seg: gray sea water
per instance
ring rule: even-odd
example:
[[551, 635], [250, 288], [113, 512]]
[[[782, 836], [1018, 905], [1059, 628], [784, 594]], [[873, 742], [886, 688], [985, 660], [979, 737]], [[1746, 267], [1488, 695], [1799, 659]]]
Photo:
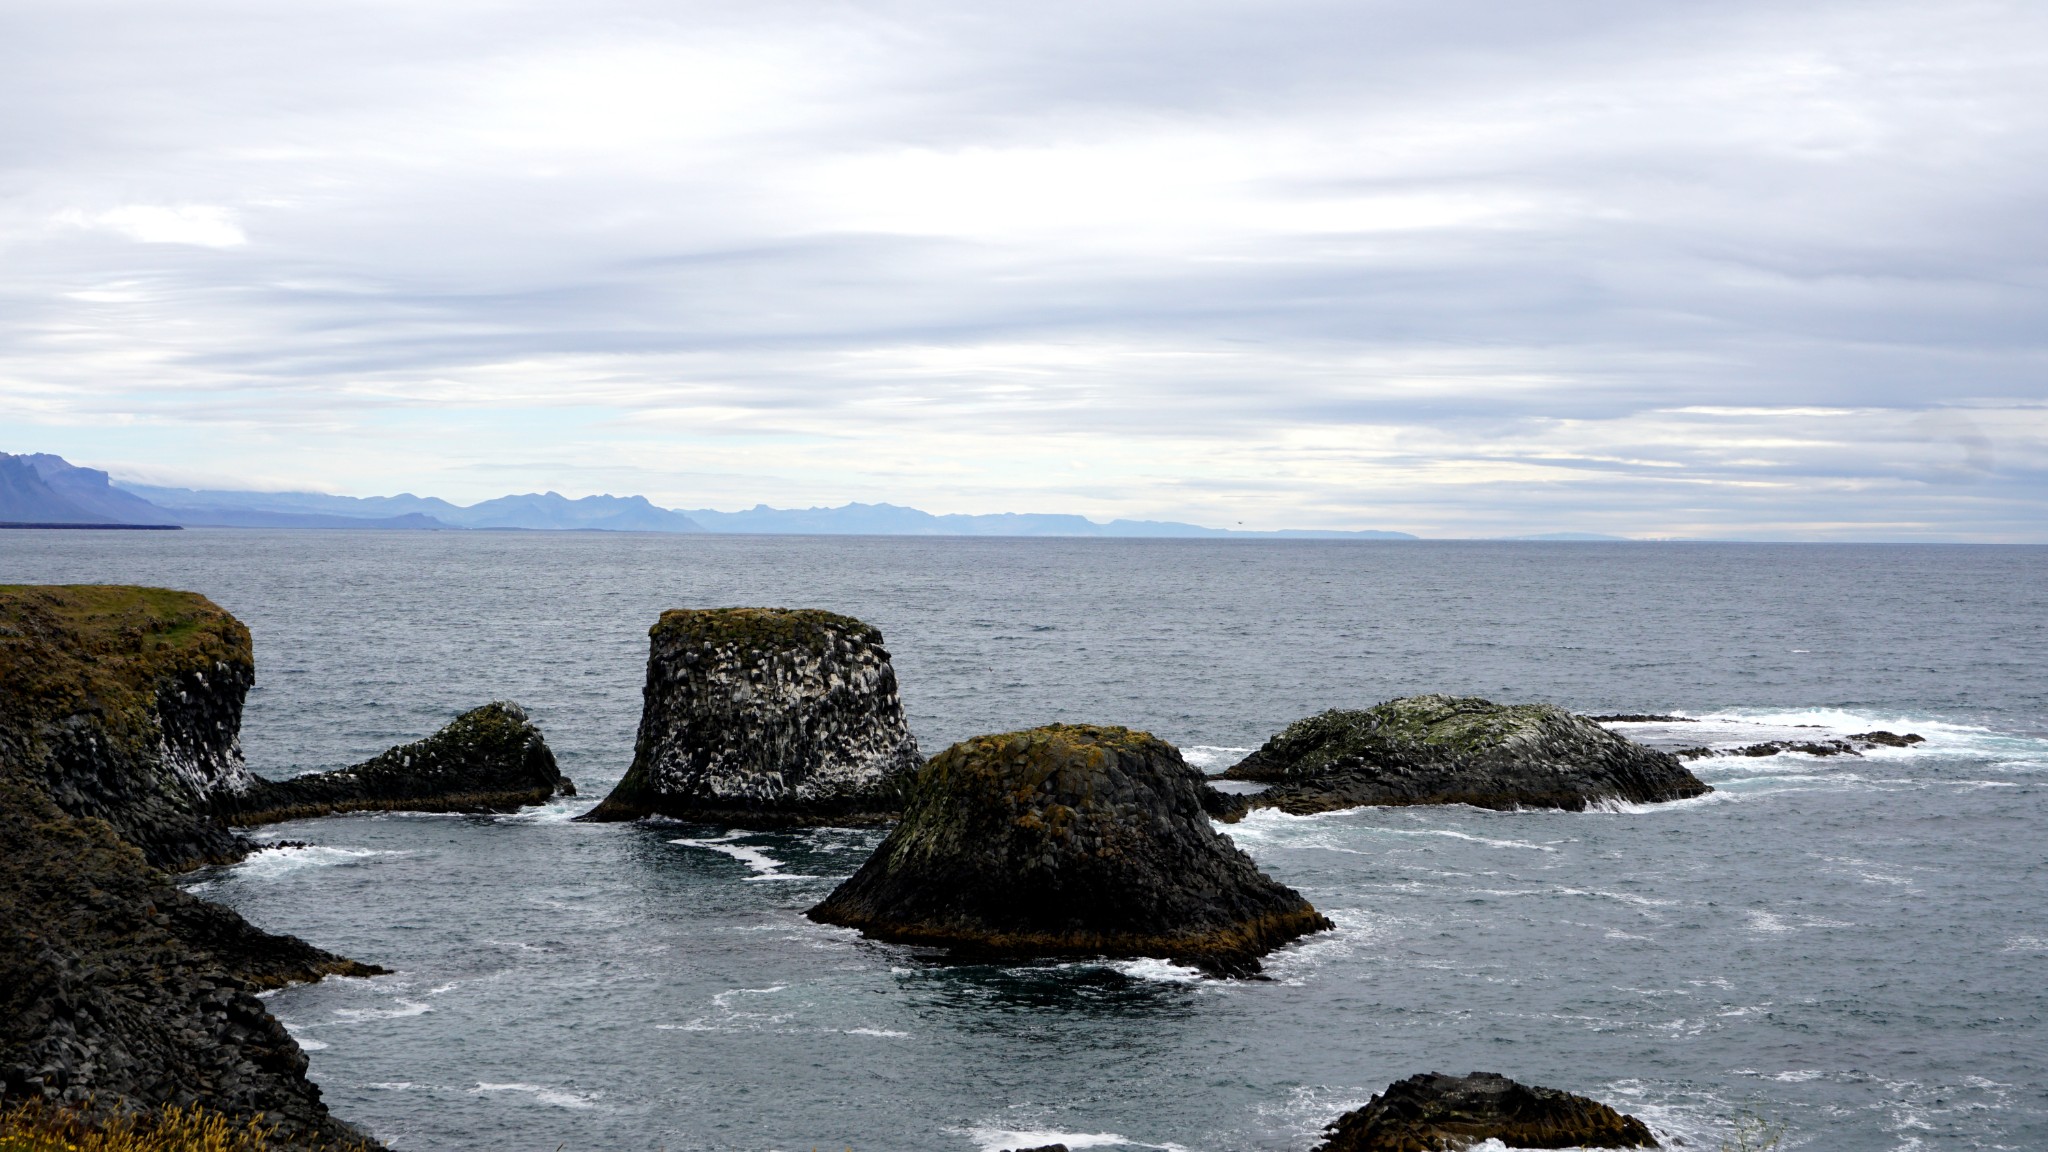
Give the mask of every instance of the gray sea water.
[[[260, 669], [244, 732], [251, 766], [270, 776], [340, 766], [430, 731], [467, 706], [506, 697], [528, 706], [585, 796], [511, 817], [354, 816], [276, 826], [263, 835], [311, 842], [189, 879], [251, 919], [396, 972], [284, 990], [268, 1001], [301, 1040], [332, 1108], [402, 1149], [1005, 1149], [1063, 1140], [1071, 1149], [1298, 1150], [1388, 1082], [1418, 1072], [1488, 1070], [1592, 1095], [1643, 1117], [1672, 1145], [1716, 1149], [1757, 1123], [1808, 1149], [2048, 1149], [2048, 549], [1965, 547], [853, 539], [197, 530], [178, 533], [0, 533], [0, 581], [140, 581], [203, 591], [253, 627]], [[1158, 961], [955, 967], [801, 918], [879, 839], [859, 830], [745, 835], [695, 825], [574, 825], [629, 764], [649, 626], [662, 608], [734, 604], [819, 606], [863, 617], [885, 631], [914, 729], [928, 753], [969, 735], [1059, 720], [1114, 722], [1154, 730], [1215, 771], [1302, 714], [1431, 690], [1699, 718], [1624, 729], [1654, 743], [1728, 745], [1883, 728], [1926, 735], [1923, 746], [1826, 760], [1798, 754], [1698, 761], [1715, 793], [1691, 802], [1579, 814], [1441, 808], [1252, 817], [1227, 834], [1339, 925], [1270, 958], [1267, 981], [1212, 980]]]

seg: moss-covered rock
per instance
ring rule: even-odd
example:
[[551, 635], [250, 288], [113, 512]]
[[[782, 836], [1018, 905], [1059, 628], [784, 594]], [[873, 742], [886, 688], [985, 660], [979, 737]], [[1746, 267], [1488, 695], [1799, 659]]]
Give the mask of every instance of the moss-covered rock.
[[1331, 1125], [1317, 1152], [1455, 1152], [1495, 1139], [1508, 1148], [1531, 1149], [1594, 1148], [1653, 1148], [1659, 1146], [1649, 1128], [1639, 1120], [1589, 1098], [1558, 1090], [1524, 1085], [1494, 1073], [1475, 1072], [1461, 1078], [1431, 1072], [1396, 1082], [1361, 1108], [1344, 1115]]
[[239, 786], [251, 779], [242, 762], [238, 736], [243, 701], [255, 675], [249, 633], [241, 623], [197, 593], [126, 586], [0, 586], [0, 756], [33, 779], [65, 812], [106, 820], [159, 867], [182, 868], [239, 858], [243, 848], [207, 811], [212, 790]]
[[466, 712], [426, 739], [396, 747], [353, 767], [277, 781], [255, 779], [239, 790], [222, 790], [214, 795], [215, 808], [230, 824], [251, 825], [357, 811], [506, 812], [574, 793], [574, 785], [562, 775], [540, 731], [516, 703], [497, 702]]
[[1480, 698], [1426, 695], [1392, 700], [1366, 710], [1331, 710], [1294, 723], [1225, 773], [1226, 778], [1268, 783], [1268, 789], [1247, 799], [1252, 807], [1274, 807], [1297, 815], [1365, 805], [1466, 804], [1492, 809], [1553, 808], [1577, 811], [1601, 802], [1661, 802], [1704, 794], [1711, 790], [1672, 756], [1629, 741], [1589, 719], [1549, 705], [1499, 705]]
[[613, 792], [584, 820], [628, 820], [654, 815], [748, 827], [876, 823], [893, 819], [901, 808], [903, 786], [922, 761], [898, 700], [896, 678], [879, 631], [853, 618], [817, 610], [733, 608], [666, 611], [652, 629], [641, 723], [632, 766]]
[[1204, 807], [1205, 780], [1172, 746], [1148, 734], [1119, 727], [1056, 725], [962, 741], [931, 760], [918, 775], [901, 823], [860, 869], [808, 914], [813, 920], [852, 927], [881, 940], [943, 947], [965, 956], [1156, 956], [1230, 973], [1256, 972], [1259, 956], [1302, 935], [1332, 926], [1303, 897], [1266, 876], [1211, 825]]

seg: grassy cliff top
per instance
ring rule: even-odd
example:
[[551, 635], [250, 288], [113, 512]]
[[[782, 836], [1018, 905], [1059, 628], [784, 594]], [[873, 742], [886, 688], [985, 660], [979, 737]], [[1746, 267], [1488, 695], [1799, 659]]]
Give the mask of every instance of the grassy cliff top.
[[757, 648], [803, 647], [816, 651], [829, 641], [843, 637], [871, 644], [881, 644], [881, 632], [854, 618], [821, 610], [754, 607], [734, 607], [713, 609], [673, 609], [664, 612], [649, 634], [656, 639], [685, 640], [716, 644], [728, 643]]
[[0, 717], [16, 720], [87, 710], [113, 712], [150, 704], [155, 683], [167, 675], [209, 670], [222, 663], [252, 667], [251, 634], [239, 621], [200, 594], [165, 589], [115, 585], [0, 585]]

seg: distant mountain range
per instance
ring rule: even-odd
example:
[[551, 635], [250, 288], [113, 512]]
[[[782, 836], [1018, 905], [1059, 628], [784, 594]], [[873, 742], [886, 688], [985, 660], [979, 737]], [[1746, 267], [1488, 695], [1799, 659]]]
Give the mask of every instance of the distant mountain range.
[[358, 498], [313, 493], [183, 489], [112, 481], [105, 471], [76, 467], [54, 454], [0, 455], [0, 524], [27, 524], [268, 527], [409, 530], [585, 530], [697, 533], [972, 536], [1359, 539], [1416, 539], [1401, 532], [1295, 530], [1248, 532], [1173, 522], [1124, 520], [1099, 523], [1078, 515], [1044, 514], [937, 515], [897, 505], [852, 503], [836, 508], [776, 509], [763, 505], [737, 512], [663, 509], [641, 496], [591, 496], [572, 500], [554, 492], [506, 496], [464, 507], [438, 498], [410, 495]]

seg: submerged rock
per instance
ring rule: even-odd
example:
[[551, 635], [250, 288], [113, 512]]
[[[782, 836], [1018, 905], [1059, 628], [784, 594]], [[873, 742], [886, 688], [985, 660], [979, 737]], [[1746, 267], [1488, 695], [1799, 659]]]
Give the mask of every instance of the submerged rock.
[[903, 789], [922, 761], [898, 700], [895, 675], [879, 631], [853, 618], [816, 610], [734, 608], [667, 611], [653, 629], [635, 761], [613, 792], [582, 820], [617, 821], [655, 815], [748, 827], [884, 823], [901, 812]]
[[546, 801], [556, 795], [574, 795], [574, 784], [562, 776], [542, 734], [517, 704], [498, 702], [468, 711], [424, 740], [398, 746], [354, 767], [274, 781], [255, 779], [238, 789], [216, 793], [215, 808], [230, 824], [252, 825], [356, 811], [507, 812]]
[[1150, 735], [1119, 727], [1055, 725], [961, 742], [932, 759], [917, 776], [902, 821], [862, 867], [806, 915], [887, 941], [944, 947], [967, 956], [1155, 956], [1187, 962], [1214, 972], [1249, 974], [1265, 952], [1332, 925], [1297, 893], [1267, 877], [1211, 825], [1204, 807], [1205, 781], [1172, 746]]
[[106, 586], [38, 587], [0, 587], [0, 1098], [153, 1105], [198, 1102], [242, 1120], [262, 1113], [291, 1146], [362, 1140], [361, 1134], [330, 1116], [305, 1074], [307, 1057], [252, 992], [330, 974], [373, 975], [383, 971], [253, 927], [235, 912], [179, 891], [159, 870], [239, 858], [245, 847], [208, 810], [210, 790], [246, 780], [237, 741], [241, 704], [251, 679], [248, 633], [239, 622], [198, 595], [157, 589]]
[[1522, 1085], [1496, 1073], [1473, 1072], [1463, 1078], [1431, 1073], [1397, 1081], [1363, 1107], [1342, 1116], [1326, 1130], [1326, 1139], [1316, 1152], [1452, 1152], [1495, 1139], [1508, 1148], [1547, 1149], [1572, 1148], [1659, 1148], [1649, 1128], [1641, 1121], [1588, 1098], [1558, 1090]]
[[1605, 801], [1661, 802], [1704, 794], [1711, 790], [1672, 756], [1629, 741], [1588, 719], [1549, 705], [1497, 705], [1480, 698], [1427, 695], [1393, 700], [1362, 711], [1331, 710], [1294, 723], [1225, 773], [1225, 778], [1269, 783], [1270, 788], [1247, 798], [1250, 805], [1303, 814], [1367, 805], [1466, 804], [1492, 809], [1553, 808], [1577, 811]]

